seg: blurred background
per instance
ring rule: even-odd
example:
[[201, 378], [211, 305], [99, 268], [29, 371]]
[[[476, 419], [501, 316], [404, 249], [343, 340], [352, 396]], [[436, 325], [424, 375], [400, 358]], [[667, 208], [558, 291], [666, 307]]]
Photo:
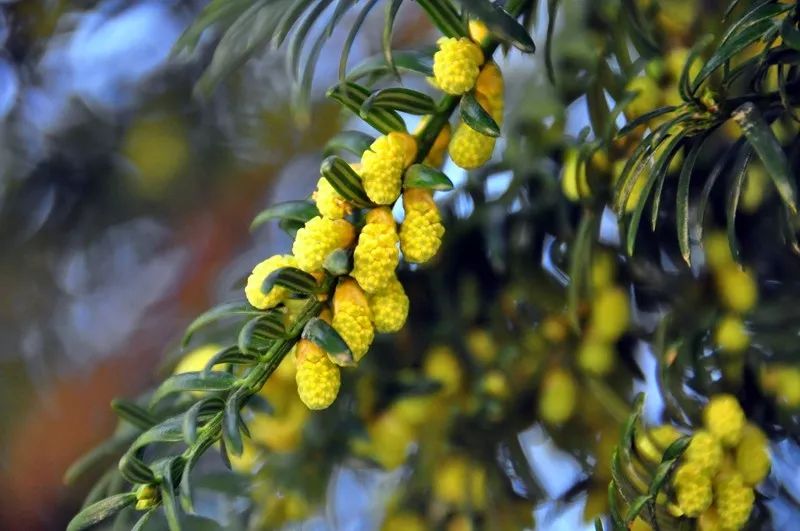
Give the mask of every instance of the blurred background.
[[229, 293], [261, 256], [290, 242], [287, 237], [264, 228], [254, 241], [247, 228], [254, 214], [271, 201], [304, 196], [316, 181], [321, 145], [338, 127], [336, 106], [323, 102], [315, 104], [313, 128], [297, 129], [288, 111], [287, 82], [279, 55], [258, 56], [208, 99], [193, 98], [192, 91], [206, 58], [201, 51], [187, 61], [170, 55], [174, 43], [206, 2], [170, 0], [140, 1], [25, 0], [0, 2], [0, 328], [0, 474], [4, 488], [0, 501], [0, 529], [63, 529], [88, 487], [65, 489], [61, 478], [69, 463], [112, 431], [114, 422], [108, 403], [113, 396], [134, 395], [161, 377], [157, 369], [191, 318]]

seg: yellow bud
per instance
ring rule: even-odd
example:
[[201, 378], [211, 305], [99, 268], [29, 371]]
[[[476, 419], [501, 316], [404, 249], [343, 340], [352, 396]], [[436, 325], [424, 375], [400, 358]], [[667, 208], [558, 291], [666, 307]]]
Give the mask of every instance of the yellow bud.
[[352, 225], [344, 220], [332, 220], [328, 218], [317, 216], [305, 223], [304, 227], [298, 230], [292, 249], [298, 267], [306, 272], [313, 273], [321, 270], [328, 255], [337, 249], [347, 247], [351, 244], [355, 236], [355, 231]]
[[481, 45], [491, 37], [491, 33], [482, 21], [475, 19], [470, 19], [468, 25], [468, 29], [469, 37], [475, 42]]
[[281, 286], [275, 286], [270, 289], [269, 293], [262, 293], [262, 286], [267, 277], [276, 270], [285, 267], [297, 267], [297, 263], [294, 257], [290, 255], [275, 255], [257, 264], [250, 275], [249, 275], [245, 289], [245, 294], [248, 301], [253, 307], [260, 309], [266, 309], [274, 307], [283, 301], [289, 294], [287, 289]]
[[325, 217], [331, 219], [341, 219], [352, 212], [352, 206], [337, 192], [326, 178], [321, 177], [317, 184], [317, 189], [312, 195], [318, 210]]
[[376, 331], [382, 333], [391, 333], [399, 331], [405, 323], [408, 315], [409, 307], [409, 300], [404, 290], [402, 285], [397, 278], [393, 276], [386, 286], [380, 291], [368, 296], [368, 301]]
[[487, 62], [481, 70], [476, 82], [475, 91], [479, 101], [487, 112], [490, 114], [498, 125], [502, 125], [504, 112], [504, 81], [501, 71], [496, 63], [492, 62]]
[[298, 394], [300, 398], [309, 409], [316, 410], [325, 409], [333, 403], [338, 394], [340, 383], [340, 368], [334, 364], [320, 347], [307, 340], [299, 340], [296, 357], [297, 369], [296, 378]]
[[410, 425], [390, 409], [385, 412], [369, 425], [367, 429], [370, 438], [369, 455], [385, 469], [390, 470], [397, 468], [405, 461], [409, 447], [414, 442], [414, 434]]
[[443, 165], [445, 156], [451, 139], [452, 133], [450, 124], [446, 123], [441, 129], [423, 162], [429, 166], [439, 168]]
[[548, 424], [561, 424], [567, 421], [574, 412], [577, 400], [577, 385], [572, 375], [566, 370], [562, 368], [553, 368], [544, 376], [539, 393], [539, 416]]
[[696, 518], [706, 510], [711, 505], [713, 497], [711, 479], [703, 470], [699, 465], [692, 463], [686, 463], [677, 468], [673, 477], [673, 481], [677, 502], [680, 509], [689, 517]]
[[616, 262], [611, 252], [602, 251], [597, 253], [593, 254], [591, 268], [591, 281], [593, 289], [598, 290], [608, 287], [613, 283], [616, 272]]
[[736, 449], [736, 466], [737, 470], [741, 475], [744, 483], [750, 486], [754, 486], [758, 484], [768, 475], [771, 465], [768, 440], [765, 434], [755, 425], [748, 423], [743, 430], [742, 437]]
[[630, 313], [628, 295], [624, 289], [616, 287], [609, 287], [597, 293], [592, 303], [590, 329], [592, 334], [597, 338], [612, 343], [617, 341], [627, 329], [630, 321]]
[[744, 313], [750, 310], [755, 306], [758, 296], [758, 290], [755, 279], [751, 273], [746, 270], [742, 270], [735, 264], [731, 264], [727, 266], [719, 269], [716, 273], [715, 277], [717, 288], [717, 292], [721, 302], [725, 308], [738, 313]]
[[464, 123], [459, 123], [451, 140], [448, 150], [451, 158], [455, 164], [464, 169], [475, 169], [481, 167], [491, 158], [494, 148], [496, 142], [496, 138], [484, 135], [474, 130]]
[[776, 394], [780, 404], [789, 408], [797, 408], [800, 404], [800, 370], [796, 367], [782, 367], [777, 369], [776, 380]]
[[714, 334], [715, 342], [723, 351], [731, 353], [738, 353], [744, 351], [749, 346], [750, 342], [749, 336], [746, 328], [741, 318], [734, 314], [730, 314], [723, 316], [718, 322]]
[[361, 175], [364, 189], [368, 197], [377, 204], [386, 205], [391, 204], [396, 200], [400, 193], [403, 171], [414, 160], [416, 153], [416, 139], [406, 133], [392, 132], [375, 140], [367, 151], [362, 154], [361, 163]]
[[706, 236], [704, 243], [705, 260], [709, 268], [716, 270], [723, 268], [734, 263], [728, 239], [725, 233], [716, 231]]
[[697, 430], [692, 437], [689, 445], [683, 455], [684, 462], [693, 463], [700, 467], [701, 470], [710, 477], [718, 471], [722, 461], [723, 454], [723, 450], [721, 445], [717, 438], [707, 431], [703, 430]]
[[428, 378], [440, 382], [442, 386], [439, 392], [446, 396], [451, 396], [457, 393], [461, 388], [463, 377], [463, 372], [454, 352], [448, 346], [438, 346], [430, 349], [425, 358], [423, 368], [424, 373]]
[[613, 347], [606, 342], [587, 337], [581, 344], [578, 350], [578, 366], [584, 371], [590, 374], [600, 376], [606, 375], [613, 369], [615, 360], [615, 351]]
[[434, 55], [433, 72], [436, 85], [444, 92], [455, 95], [461, 95], [472, 89], [479, 74], [479, 68], [484, 61], [483, 52], [479, 46], [466, 37], [458, 38], [441, 37], [437, 42], [439, 49]]
[[395, 276], [395, 270], [399, 261], [399, 251], [398, 247], [399, 239], [391, 212], [388, 208], [382, 207], [371, 211], [367, 216], [367, 222], [360, 232], [354, 255], [354, 265], [351, 275], [367, 293], [375, 293], [383, 290]]
[[734, 396], [727, 394], [720, 394], [712, 397], [703, 412], [703, 417], [704, 423], [709, 432], [718, 438], [723, 445], [727, 447], [733, 447], [737, 445], [741, 437], [743, 428], [745, 423], [745, 416], [737, 400]]
[[492, 336], [486, 329], [476, 328], [468, 332], [465, 339], [467, 348], [470, 354], [477, 360], [484, 364], [490, 363], [495, 359], [497, 352], [497, 347]]
[[461, 455], [455, 454], [446, 457], [437, 466], [434, 472], [433, 487], [433, 494], [436, 499], [444, 503], [461, 508], [469, 507], [475, 510], [481, 510], [486, 504], [486, 472], [484, 468]]
[[405, 260], [412, 263], [425, 263], [435, 256], [441, 244], [441, 239], [444, 233], [444, 229], [438, 209], [432, 198], [431, 193], [420, 189], [409, 189], [403, 195], [403, 202], [405, 213], [405, 218], [402, 223], [399, 236], [402, 250]]
[[637, 452], [646, 459], [653, 463], [660, 463], [664, 452], [673, 442], [683, 435], [672, 425], [667, 424], [655, 427], [643, 433], [637, 432], [635, 442]]
[[748, 521], [755, 499], [754, 490], [745, 484], [741, 475], [737, 472], [725, 472], [719, 474], [714, 480], [714, 488], [716, 496], [715, 502], [721, 528], [735, 530], [742, 529]]
[[485, 375], [481, 383], [481, 389], [488, 395], [494, 398], [503, 400], [509, 396], [510, 392], [508, 381], [504, 373], [499, 370], [492, 370]]
[[363, 291], [354, 280], [347, 278], [339, 281], [333, 300], [333, 314], [332, 327], [338, 332], [348, 345], [356, 361], [360, 360], [367, 352], [374, 337], [374, 331], [370, 309], [367, 299]]

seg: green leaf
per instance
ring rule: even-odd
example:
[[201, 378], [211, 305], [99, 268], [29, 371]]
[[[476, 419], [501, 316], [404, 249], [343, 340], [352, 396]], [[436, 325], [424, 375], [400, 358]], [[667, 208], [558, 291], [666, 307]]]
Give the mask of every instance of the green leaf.
[[218, 305], [205, 312], [196, 318], [187, 328], [182, 341], [182, 346], [186, 347], [191, 339], [192, 335], [198, 330], [210, 324], [219, 320], [236, 316], [251, 316], [263, 313], [249, 305], [247, 302], [231, 302]]
[[345, 79], [346, 75], [347, 64], [352, 46], [359, 31], [370, 11], [372, 10], [379, 0], [368, 0], [355, 19], [350, 31], [343, 45], [339, 63], [339, 80], [342, 81]]
[[679, 246], [682, 256], [687, 265], [691, 265], [690, 260], [689, 223], [689, 194], [691, 174], [694, 168], [695, 163], [703, 144], [704, 138], [701, 138], [693, 144], [682, 166], [678, 184], [676, 200], [676, 221]]
[[212, 26], [219, 24], [223, 24], [236, 19], [251, 5], [251, 0], [212, 0], [200, 13], [191, 24], [183, 33], [176, 42], [173, 48], [173, 55], [184, 50], [195, 48], [202, 34]]
[[179, 508], [177, 500], [175, 496], [175, 484], [173, 480], [172, 464], [175, 460], [181, 458], [175, 458], [164, 467], [160, 491], [161, 495], [161, 501], [164, 508], [169, 530], [172, 531], [181, 531], [183, 528], [182, 517], [182, 513]]
[[704, 217], [710, 197], [711, 191], [719, 176], [733, 156], [738, 153], [744, 143], [745, 139], [741, 137], [731, 145], [718, 159], [707, 176], [700, 198], [698, 205], [697, 225], [696, 229], [698, 233], [701, 242], [704, 224]]
[[223, 420], [223, 436], [227, 450], [235, 456], [241, 456], [243, 449], [243, 443], [241, 434], [239, 429], [240, 421], [240, 417], [239, 413], [240, 407], [240, 397], [239, 393], [233, 393], [228, 399], [225, 405]]
[[207, 419], [220, 411], [224, 408], [225, 402], [219, 397], [214, 396], [205, 398], [195, 403], [184, 413], [181, 426], [184, 441], [189, 445], [195, 444], [197, 438], [197, 430], [201, 422]]
[[393, 28], [395, 19], [403, 0], [392, 0], [386, 3], [385, 9], [384, 24], [382, 36], [382, 47], [383, 55], [387, 64], [391, 69], [395, 76], [399, 76], [394, 64], [393, 57], [392, 40]]
[[315, 277], [297, 268], [286, 266], [278, 269], [269, 274], [262, 283], [261, 289], [262, 293], [267, 294], [276, 286], [280, 286], [285, 288], [294, 293], [305, 295], [309, 295], [315, 293], [319, 287]]
[[462, 97], [460, 107], [460, 116], [464, 123], [474, 130], [484, 135], [491, 137], [496, 137], [500, 136], [500, 128], [492, 117], [478, 102], [473, 92], [469, 92]]
[[348, 152], [360, 157], [368, 149], [375, 140], [374, 137], [359, 131], [343, 131], [334, 136], [327, 144], [323, 153], [326, 156], [333, 155], [339, 152]]
[[747, 102], [735, 110], [732, 114], [733, 119], [738, 123], [747, 139], [761, 160], [767, 172], [771, 177], [782, 199], [792, 214], [797, 214], [795, 179], [787, 158], [778, 140], [765, 120], [753, 103]]
[[314, 343], [327, 353], [330, 359], [336, 364], [343, 367], [355, 366], [356, 363], [352, 353], [346, 343], [338, 333], [326, 322], [319, 318], [315, 317], [308, 321], [302, 332], [301, 337]]
[[156, 482], [156, 478], [152, 470], [141, 460], [131, 453], [126, 453], [120, 460], [118, 464], [118, 468], [122, 476], [128, 481], [133, 484], [151, 484]]
[[620, 129], [616, 135], [617, 139], [625, 136], [640, 126], [649, 122], [655, 118], [674, 111], [679, 108], [675, 106], [665, 106], [646, 113], [628, 122]]
[[570, 250], [569, 265], [569, 275], [570, 279], [567, 296], [567, 314], [571, 324], [576, 330], [579, 326], [578, 307], [581, 291], [585, 283], [585, 269], [590, 262], [590, 256], [596, 230], [596, 218], [590, 211], [584, 211]]
[[417, 3], [425, 10], [433, 24], [447, 37], [459, 37], [467, 35], [466, 27], [462, 19], [449, 0], [417, 0]]
[[294, 200], [277, 204], [267, 208], [258, 214], [253, 220], [250, 226], [251, 231], [255, 230], [266, 222], [272, 220], [289, 220], [298, 221], [304, 223], [310, 219], [320, 215], [315, 204], [309, 200]]
[[664, 452], [662, 458], [662, 462], [673, 461], [678, 459], [683, 453], [691, 442], [691, 437], [686, 436], [675, 440], [667, 448]]
[[241, 14], [225, 33], [215, 49], [210, 64], [201, 77], [197, 84], [197, 91], [206, 96], [210, 95], [219, 83], [228, 77], [255, 53], [261, 50], [273, 34], [278, 20], [275, 16], [271, 0], [256, 0], [248, 9]]
[[785, 17], [781, 26], [781, 36], [784, 43], [785, 44], [792, 49], [800, 51], [800, 31], [795, 26], [790, 17]]
[[144, 432], [132, 443], [127, 454], [132, 454], [142, 448], [149, 445], [157, 443], [167, 443], [178, 442], [183, 440], [182, 426], [183, 422], [183, 415], [176, 415], [163, 421]]
[[89, 528], [115, 514], [136, 502], [136, 494], [131, 492], [112, 496], [91, 505], [79, 512], [70, 522], [67, 527], [67, 531], [81, 531]]
[[258, 357], [241, 351], [238, 346], [232, 345], [221, 350], [214, 354], [206, 363], [203, 372], [207, 374], [213, 372], [214, 367], [222, 364], [221, 371], [228, 371], [228, 364], [252, 364], [258, 361]]
[[430, 96], [414, 90], [400, 87], [392, 87], [378, 90], [371, 94], [363, 103], [359, 113], [362, 118], [366, 118], [373, 109], [377, 108], [409, 113], [409, 114], [420, 115], [432, 114], [436, 112], [436, 104]]
[[342, 249], [336, 249], [327, 256], [323, 264], [324, 269], [334, 276], [339, 276], [346, 275], [352, 269], [351, 254], [348, 250]]
[[300, 221], [284, 219], [278, 223], [280, 229], [282, 230], [287, 234], [293, 239], [295, 238], [297, 231], [303, 227], [305, 223]]
[[[345, 81], [328, 90], [327, 96], [343, 105], [357, 115], [359, 115], [361, 107], [370, 95], [369, 90], [351, 81]], [[374, 109], [366, 115], [362, 117], [367, 123], [382, 133], [387, 134], [393, 131], [399, 131], [403, 132], [406, 130], [404, 121], [396, 112], [383, 109]]]
[[[393, 51], [393, 65], [398, 72], [418, 74], [428, 77], [433, 76], [433, 54], [436, 49], [423, 49], [419, 50]], [[347, 80], [352, 81], [356, 81], [362, 78], [372, 76], [382, 76], [393, 72], [393, 71], [383, 55], [375, 55], [365, 59], [348, 72]]]
[[280, 315], [276, 312], [254, 318], [243, 326], [238, 336], [238, 349], [245, 353], [259, 354], [267, 350], [272, 344], [274, 340], [283, 338], [287, 334]]
[[115, 397], [111, 402], [111, 407], [120, 418], [128, 422], [135, 427], [143, 429], [147, 429], [156, 424], [157, 419], [145, 409], [133, 402]]
[[414, 164], [406, 170], [403, 183], [404, 189], [419, 188], [430, 190], [443, 191], [452, 190], [454, 186], [451, 180], [441, 171], [435, 168], [422, 164]]
[[693, 45], [689, 53], [682, 69], [678, 84], [680, 94], [683, 100], [688, 102], [692, 99], [691, 82], [689, 78], [691, 73], [691, 68], [695, 61], [700, 55], [701, 51], [707, 47], [713, 40], [713, 35], [706, 35]]
[[347, 162], [340, 158], [335, 156], [330, 156], [325, 159], [322, 164], [320, 170], [322, 176], [326, 178], [334, 189], [345, 199], [355, 205], [360, 207], [372, 204], [364, 191], [361, 178], [350, 166]]
[[499, 4], [484, 0], [461, 0], [464, 9], [483, 22], [495, 37], [502, 42], [510, 44], [524, 53], [535, 53], [535, 44], [527, 30]]
[[143, 531], [148, 523], [152, 516], [157, 513], [158, 507], [151, 509], [146, 512], [136, 521], [134, 525], [131, 529], [131, 531]]
[[224, 391], [229, 389], [237, 383], [237, 378], [233, 375], [227, 372], [216, 371], [208, 373], [201, 372], [190, 372], [173, 375], [164, 381], [153, 394], [151, 401], [151, 406], [157, 403], [162, 399], [170, 394], [189, 391]]
[[704, 65], [692, 83], [691, 92], [693, 95], [703, 82], [708, 77], [721, 66], [743, 50], [763, 37], [767, 31], [774, 28], [774, 23], [770, 20], [765, 20], [745, 29], [720, 46]]
[[752, 153], [750, 149], [743, 149], [739, 154], [735, 165], [731, 174], [731, 183], [728, 192], [726, 204], [726, 224], [728, 240], [731, 253], [735, 260], [739, 260], [740, 252], [736, 236], [735, 227], [735, 221], [739, 200]]
[[625, 522], [629, 524], [637, 517], [647, 503], [648, 503], [652, 500], [652, 496], [648, 495], [641, 495], [635, 499], [633, 503], [629, 506], [628, 510], [625, 516]]
[[548, 79], [553, 86], [556, 82], [552, 51], [553, 50], [552, 43], [555, 30], [559, 0], [548, 0], [548, 19], [546, 31], [545, 54], [545, 63]]

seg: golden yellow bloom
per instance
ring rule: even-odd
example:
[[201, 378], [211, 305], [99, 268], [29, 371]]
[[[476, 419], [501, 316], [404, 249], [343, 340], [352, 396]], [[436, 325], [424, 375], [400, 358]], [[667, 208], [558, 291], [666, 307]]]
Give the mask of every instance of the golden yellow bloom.
[[320, 271], [328, 255], [337, 249], [347, 247], [351, 244], [355, 236], [354, 228], [350, 223], [344, 220], [332, 220], [328, 218], [318, 216], [311, 219], [297, 232], [292, 249], [298, 267], [304, 271], [311, 273]]
[[475, 90], [478, 96], [479, 102], [484, 98], [487, 105], [485, 109], [493, 118], [498, 125], [502, 125], [504, 112], [504, 80], [501, 71], [496, 63], [492, 62], [487, 62], [481, 70], [476, 82]]
[[403, 172], [414, 160], [416, 153], [416, 138], [406, 133], [392, 132], [376, 139], [371, 145], [369, 149], [362, 154], [361, 163], [361, 175], [364, 189], [369, 199], [378, 204], [385, 205], [391, 204], [396, 200], [400, 193]]
[[400, 236], [401, 249], [406, 261], [414, 263], [425, 263], [434, 257], [440, 246], [444, 230], [439, 212], [430, 192], [419, 189], [409, 189], [403, 195], [403, 204], [405, 212], [405, 218], [401, 225]]
[[692, 437], [689, 445], [683, 455], [684, 462], [693, 463], [700, 467], [701, 470], [710, 477], [714, 475], [719, 469], [722, 462], [723, 454], [723, 449], [720, 443], [715, 436], [705, 430], [697, 430]]
[[326, 178], [322, 177], [318, 181], [316, 190], [312, 196], [321, 215], [330, 219], [341, 219], [352, 212], [352, 207], [333, 187]]
[[390, 408], [368, 426], [367, 430], [369, 435], [370, 441], [365, 449], [367, 454], [385, 469], [390, 470], [397, 468], [405, 461], [409, 446], [414, 442], [414, 434], [411, 426]]
[[600, 376], [608, 374], [613, 368], [615, 360], [615, 350], [609, 343], [589, 337], [584, 339], [579, 348], [577, 357], [578, 365], [582, 370], [590, 374]]
[[442, 386], [439, 392], [446, 396], [451, 396], [457, 393], [461, 388], [463, 377], [463, 372], [457, 358], [451, 348], [444, 346], [438, 346], [430, 349], [425, 358], [423, 368], [424, 374], [429, 378], [440, 382]]
[[374, 331], [371, 313], [367, 299], [363, 291], [354, 280], [348, 278], [340, 280], [333, 298], [333, 315], [332, 326], [342, 337], [350, 349], [357, 362], [367, 353], [374, 337]]
[[703, 470], [699, 465], [692, 463], [686, 463], [677, 468], [674, 474], [673, 479], [678, 506], [687, 516], [695, 518], [701, 514], [711, 505], [713, 497], [711, 479]]
[[272, 273], [278, 269], [285, 267], [297, 267], [297, 263], [294, 257], [290, 255], [275, 255], [257, 264], [250, 275], [249, 275], [245, 289], [245, 294], [248, 301], [253, 307], [260, 309], [266, 309], [274, 307], [284, 300], [289, 294], [288, 290], [281, 286], [275, 286], [270, 289], [269, 293], [263, 293], [261, 288], [266, 278]]
[[719, 516], [715, 507], [713, 505], [707, 509], [698, 517], [697, 524], [697, 529], [700, 531], [723, 531], [719, 522]]
[[466, 37], [456, 38], [441, 37], [437, 42], [439, 49], [434, 55], [433, 72], [436, 85], [444, 92], [455, 95], [461, 95], [472, 89], [479, 74], [479, 67], [484, 63], [484, 56], [480, 47]]
[[598, 292], [592, 302], [590, 328], [591, 332], [597, 339], [604, 340], [610, 343], [616, 342], [624, 333], [628, 327], [630, 319], [630, 315], [628, 295], [624, 289], [617, 287], [609, 287]]
[[737, 470], [741, 475], [745, 484], [752, 486], [759, 484], [768, 475], [771, 465], [771, 460], [767, 438], [760, 428], [752, 424], [748, 423], [743, 430], [742, 437], [740, 442], [736, 449], [736, 466]]
[[409, 307], [409, 300], [404, 290], [402, 285], [394, 275], [387, 285], [381, 291], [368, 295], [368, 301], [376, 331], [382, 333], [391, 333], [399, 331], [405, 323], [408, 315]]
[[548, 424], [560, 424], [566, 422], [574, 412], [577, 400], [577, 385], [572, 375], [565, 369], [558, 367], [549, 370], [543, 379], [539, 394], [539, 416]]
[[462, 122], [458, 124], [451, 140], [448, 150], [451, 158], [455, 164], [464, 169], [475, 169], [481, 167], [491, 158], [496, 142], [496, 138], [481, 134]]
[[366, 217], [366, 223], [360, 232], [354, 254], [354, 265], [351, 275], [367, 293], [375, 293], [383, 290], [395, 276], [395, 270], [399, 261], [399, 237], [396, 231], [394, 219], [390, 210], [384, 206], [371, 210]]
[[743, 412], [736, 398], [729, 394], [719, 394], [712, 397], [703, 412], [703, 417], [704, 423], [709, 432], [718, 438], [723, 446], [734, 447], [739, 443], [746, 420]]
[[468, 30], [469, 36], [475, 43], [482, 44], [491, 37], [491, 33], [483, 22], [479, 20], [475, 19], [470, 19], [468, 25]]
[[754, 490], [745, 484], [741, 475], [737, 472], [722, 472], [715, 478], [714, 487], [716, 495], [715, 503], [721, 528], [727, 530], [741, 530], [748, 521], [755, 499]]
[[298, 394], [300, 398], [309, 409], [316, 410], [324, 409], [330, 406], [337, 397], [340, 385], [340, 371], [338, 366], [331, 362], [327, 355], [320, 347], [308, 340], [299, 340], [296, 357], [297, 369], [296, 378]]
[[744, 351], [750, 345], [750, 339], [746, 328], [741, 318], [734, 314], [729, 314], [724, 316], [718, 321], [714, 334], [716, 344], [724, 351], [731, 353], [736, 353]]
[[718, 295], [722, 304], [727, 309], [739, 313], [744, 313], [750, 310], [755, 306], [758, 296], [758, 290], [754, 276], [749, 271], [739, 269], [738, 265], [734, 264], [720, 268], [716, 273], [715, 277]]

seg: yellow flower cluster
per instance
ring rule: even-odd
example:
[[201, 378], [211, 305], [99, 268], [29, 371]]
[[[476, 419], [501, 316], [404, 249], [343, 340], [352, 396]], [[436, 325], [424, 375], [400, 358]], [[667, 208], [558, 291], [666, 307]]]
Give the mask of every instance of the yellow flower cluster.
[[262, 291], [263, 283], [270, 274], [279, 269], [285, 267], [297, 267], [297, 263], [294, 257], [290, 255], [275, 255], [267, 259], [256, 265], [251, 274], [249, 275], [245, 289], [245, 294], [248, 301], [253, 307], [260, 309], [268, 309], [274, 307], [283, 301], [289, 294], [288, 290], [280, 286], [273, 286], [267, 294]]
[[305, 405], [310, 409], [315, 410], [324, 409], [331, 405], [337, 396], [340, 385], [340, 368], [332, 362], [324, 351], [318, 345], [306, 340], [301, 340], [297, 346], [296, 360], [297, 368], [296, 378], [298, 395]]
[[406, 168], [412, 164], [416, 156], [417, 148], [415, 138], [407, 133], [391, 132], [387, 135], [381, 136], [372, 143], [369, 149], [362, 154], [360, 169], [360, 174], [365, 191], [370, 200], [379, 205], [390, 205], [398, 198], [401, 189], [403, 173]]
[[395, 270], [399, 261], [399, 251], [398, 247], [399, 239], [391, 212], [387, 207], [372, 209], [366, 216], [366, 223], [360, 232], [354, 254], [354, 266], [351, 274], [366, 293], [375, 293], [383, 290], [395, 277]]
[[320, 177], [316, 190], [312, 195], [318, 210], [323, 217], [333, 220], [341, 219], [348, 215], [352, 212], [352, 206], [337, 192], [326, 178]]
[[469, 508], [480, 511], [486, 506], [486, 471], [481, 465], [460, 454], [451, 454], [438, 463], [434, 472], [433, 487], [433, 496], [438, 500], [448, 505], [459, 508]]
[[[669, 506], [673, 514], [697, 518], [700, 529], [713, 529], [736, 530], [743, 528], [749, 518], [755, 497], [753, 488], [769, 474], [771, 460], [766, 436], [757, 426], [747, 423], [744, 414], [735, 397], [725, 394], [712, 396], [703, 413], [705, 429], [696, 430], [672, 477], [677, 507]], [[674, 431], [669, 438], [677, 438]], [[666, 445], [660, 445], [662, 452]]]
[[774, 364], [762, 369], [761, 380], [762, 389], [767, 393], [775, 396], [779, 405], [788, 409], [795, 409], [800, 407], [800, 367], [781, 364]]
[[405, 323], [407, 318], [409, 307], [409, 300], [399, 280], [395, 277], [390, 280], [388, 284], [382, 291], [369, 295], [368, 300], [370, 310], [372, 314], [372, 318], [376, 331], [380, 333], [391, 333], [399, 331]]
[[363, 291], [353, 279], [345, 279], [340, 281], [333, 298], [333, 315], [332, 326], [346, 342], [357, 362], [367, 353], [374, 337], [374, 330], [371, 313], [367, 299]]
[[[491, 158], [496, 142], [496, 138], [479, 133], [464, 123], [460, 123], [456, 128], [449, 146], [449, 153], [454, 163], [463, 169], [474, 169], [483, 165]], [[498, 125], [502, 125], [504, 109], [504, 84], [502, 74], [498, 66], [490, 61], [481, 71], [476, 81], [475, 90], [475, 95], [478, 102], [485, 111], [490, 114]]]
[[467, 37], [455, 38], [442, 37], [437, 42], [439, 50], [434, 54], [433, 72], [435, 83], [440, 89], [449, 94], [460, 95], [470, 91], [475, 84], [479, 74], [479, 69], [485, 60], [481, 47]]
[[297, 233], [293, 244], [292, 251], [298, 267], [304, 271], [312, 273], [322, 270], [324, 262], [328, 255], [337, 249], [348, 247], [352, 242], [355, 236], [355, 229], [347, 220], [334, 220], [320, 215], [309, 220]]
[[405, 218], [401, 226], [399, 237], [403, 255], [406, 261], [413, 263], [425, 263], [432, 259], [439, 249], [444, 231], [440, 214], [430, 192], [419, 189], [410, 189], [403, 194], [403, 202], [405, 213]]
[[539, 395], [539, 416], [548, 424], [558, 425], [567, 421], [572, 415], [576, 407], [578, 390], [576, 381], [570, 372], [560, 367], [555, 367], [546, 373], [541, 384]]

